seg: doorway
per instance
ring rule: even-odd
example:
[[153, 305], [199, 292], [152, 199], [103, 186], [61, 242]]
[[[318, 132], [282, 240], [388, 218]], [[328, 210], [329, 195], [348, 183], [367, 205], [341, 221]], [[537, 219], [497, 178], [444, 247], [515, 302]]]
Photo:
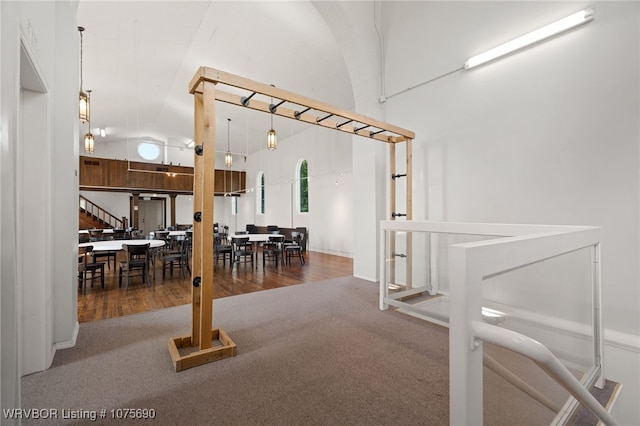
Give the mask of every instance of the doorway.
[[165, 221], [166, 199], [162, 198], [150, 198], [144, 197], [139, 200], [138, 204], [139, 208], [138, 213], [138, 228], [143, 231], [144, 235], [149, 235], [149, 233], [161, 228], [165, 229]]

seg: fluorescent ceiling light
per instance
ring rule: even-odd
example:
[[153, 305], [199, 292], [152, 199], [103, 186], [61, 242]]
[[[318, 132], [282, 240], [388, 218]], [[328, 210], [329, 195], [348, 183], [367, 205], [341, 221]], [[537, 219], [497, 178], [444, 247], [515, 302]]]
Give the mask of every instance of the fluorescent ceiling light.
[[580, 11], [536, 30], [475, 56], [471, 57], [465, 62], [464, 67], [468, 69], [475, 67], [503, 56], [526, 47], [583, 24], [593, 20], [593, 9], [589, 8]]

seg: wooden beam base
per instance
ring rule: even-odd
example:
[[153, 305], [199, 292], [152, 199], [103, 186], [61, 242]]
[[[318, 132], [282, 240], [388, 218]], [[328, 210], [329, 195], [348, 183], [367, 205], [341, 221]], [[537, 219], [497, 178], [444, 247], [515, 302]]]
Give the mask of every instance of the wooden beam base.
[[[168, 347], [176, 373], [177, 372], [208, 363], [235, 356], [237, 353], [237, 349], [236, 345], [226, 333], [221, 329], [212, 329], [212, 341], [218, 341], [222, 344], [220, 345], [205, 349], [198, 349], [198, 347], [192, 344], [191, 336], [171, 338], [169, 340]], [[179, 349], [187, 349], [192, 348], [196, 350], [187, 354], [181, 355]]]

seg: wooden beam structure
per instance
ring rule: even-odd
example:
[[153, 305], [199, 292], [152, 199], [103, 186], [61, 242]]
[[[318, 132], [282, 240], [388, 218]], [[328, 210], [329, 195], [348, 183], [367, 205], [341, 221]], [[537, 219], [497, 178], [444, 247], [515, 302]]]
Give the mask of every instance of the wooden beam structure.
[[[194, 95], [195, 118], [194, 123], [194, 199], [192, 325], [191, 336], [178, 337], [169, 339], [169, 350], [176, 372], [181, 370], [237, 355], [236, 344], [223, 330], [212, 328], [213, 306], [213, 219], [215, 176], [215, 100], [352, 134], [391, 144], [408, 141], [408, 147], [415, 136], [413, 132], [381, 121], [348, 111], [275, 87], [208, 67], [200, 67], [189, 84], [189, 92]], [[232, 92], [220, 90], [224, 86], [228, 86]], [[407, 175], [407, 183], [411, 180], [409, 167]]]
[[[201, 83], [210, 82], [220, 86], [225, 86], [247, 92], [243, 95], [236, 94], [218, 89], [215, 95], [216, 100], [308, 123], [389, 143], [402, 142], [406, 140], [415, 138], [414, 132], [371, 118], [335, 107], [267, 84], [256, 82], [252, 80], [208, 67], [200, 67], [190, 82], [190, 93], [195, 93], [201, 91]], [[274, 109], [270, 108], [270, 99], [281, 105]], [[255, 96], [265, 98], [262, 102]]]

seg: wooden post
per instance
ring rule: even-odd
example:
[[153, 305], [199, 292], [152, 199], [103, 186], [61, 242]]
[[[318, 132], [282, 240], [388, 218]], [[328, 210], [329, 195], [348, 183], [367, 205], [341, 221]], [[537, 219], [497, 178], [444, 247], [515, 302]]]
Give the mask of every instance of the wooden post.
[[[193, 206], [194, 218], [193, 223], [192, 246], [192, 263], [194, 282], [192, 289], [192, 322], [191, 341], [192, 345], [199, 345], [200, 312], [201, 294], [200, 289], [194, 281], [202, 278], [201, 274], [202, 268], [202, 222], [197, 220], [197, 212], [202, 212], [203, 206], [203, 196], [201, 184], [204, 174], [204, 159], [202, 155], [197, 155], [197, 147], [194, 151], [194, 163]], [[200, 146], [204, 147], [204, 106], [202, 93], [196, 93], [194, 96], [194, 138], [196, 146]]]
[[[191, 336], [171, 338], [168, 344], [175, 370], [179, 371], [236, 355], [236, 345], [222, 329], [212, 329], [214, 276], [213, 271], [213, 224], [215, 172], [215, 84], [204, 80], [200, 85], [202, 91], [194, 92], [195, 126], [194, 173], [194, 220], [192, 245], [193, 255], [192, 320]], [[191, 349], [188, 354], [180, 354], [180, 348], [197, 348], [196, 352]], [[219, 340], [220, 345], [213, 346], [213, 339]]]
[[[406, 153], [405, 157], [406, 165], [406, 220], [408, 221], [412, 220], [412, 139], [406, 139]], [[407, 289], [412, 288], [412, 233], [408, 232], [406, 235], [406, 277]]]
[[[396, 174], [396, 151], [394, 142], [389, 144], [390, 168], [391, 179], [390, 194], [390, 211], [389, 216], [395, 221], [395, 217], [393, 214], [396, 208], [396, 179], [392, 177]], [[395, 256], [396, 246], [396, 232], [391, 232], [389, 238], [389, 248], [391, 257], [389, 267], [389, 282], [396, 284], [396, 260]], [[380, 236], [381, 240], [383, 236]], [[383, 280], [385, 277], [381, 277]]]
[[203, 162], [201, 163], [203, 168], [202, 179], [200, 188], [202, 204], [202, 220], [200, 229], [201, 237], [201, 272], [202, 280], [200, 288], [201, 296], [200, 311], [200, 349], [209, 349], [212, 345], [212, 317], [213, 283], [214, 279], [213, 270], [213, 255], [214, 241], [213, 237], [215, 172], [215, 131], [216, 127], [215, 106], [215, 84], [208, 82], [203, 82], [203, 93], [201, 109], [203, 133]]
[[177, 194], [170, 194], [170, 205], [171, 223], [170, 221], [171, 226], [175, 227], [177, 222], [176, 221], [176, 200]]
[[132, 193], [132, 205], [133, 203], [132, 210], [132, 227], [135, 229], [139, 229], [138, 225], [139, 211], [139, 195], [141, 194], [133, 192], [135, 193]]

